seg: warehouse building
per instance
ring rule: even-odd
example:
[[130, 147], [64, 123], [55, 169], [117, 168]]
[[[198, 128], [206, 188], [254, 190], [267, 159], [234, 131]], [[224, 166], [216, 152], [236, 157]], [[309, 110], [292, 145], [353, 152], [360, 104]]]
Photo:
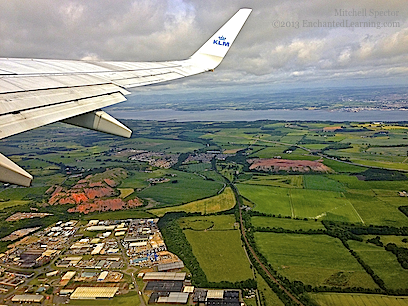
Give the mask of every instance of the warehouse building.
[[184, 281], [186, 276], [186, 272], [175, 273], [177, 272], [148, 272], [144, 274], [143, 281]]
[[206, 306], [241, 306], [240, 297], [240, 292], [237, 290], [214, 290], [198, 289], [196, 288], [194, 292], [193, 298], [193, 302], [198, 303], [202, 303]]
[[97, 281], [100, 282], [100, 281], [104, 281], [108, 275], [109, 272], [107, 271], [103, 271], [103, 273], [102, 271], [98, 277]]
[[183, 288], [183, 282], [181, 281], [151, 281], [149, 282], [148, 282], [144, 290], [146, 293], [155, 292], [181, 292]]
[[176, 292], [172, 292], [166, 297], [162, 296], [157, 299], [156, 303], [167, 303], [182, 304], [186, 304], [188, 301], [189, 295], [188, 293]]
[[158, 271], [160, 272], [172, 270], [180, 269], [184, 268], [184, 263], [181, 261], [176, 261], [176, 262], [160, 264], [158, 264]]
[[107, 299], [113, 298], [119, 289], [118, 287], [79, 287], [75, 289], [75, 290], [71, 295], [70, 299]]
[[43, 301], [44, 297], [45, 296], [39, 295], [32, 295], [26, 294], [28, 295], [15, 295], [12, 299], [11, 301], [13, 302], [26, 303], [40, 303]]
[[[239, 298], [239, 291], [235, 290], [209, 290], [207, 294], [207, 298], [205, 302], [205, 306], [240, 306], [241, 304]], [[223, 293], [217, 292], [210, 292], [213, 291], [220, 291]]]

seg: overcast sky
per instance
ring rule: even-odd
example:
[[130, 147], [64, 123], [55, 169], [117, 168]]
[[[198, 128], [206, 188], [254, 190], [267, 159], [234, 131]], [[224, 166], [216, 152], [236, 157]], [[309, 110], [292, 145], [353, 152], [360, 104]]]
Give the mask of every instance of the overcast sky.
[[[408, 6], [406, 0], [389, 0], [385, 1], [317, 0], [301, 1], [239, 0], [88, 0], [84, 1], [44, 0], [0, 0], [0, 57], [19, 57], [117, 60], [138, 61], [155, 61], [187, 58], [241, 7], [252, 7], [253, 12], [224, 61], [215, 72], [190, 78], [167, 86], [171, 88], [219, 87], [235, 85], [261, 85], [275, 87], [301, 87], [359, 85], [404, 84], [408, 82]], [[358, 26], [345, 27], [353, 23]], [[338, 24], [330, 27], [329, 22]]]

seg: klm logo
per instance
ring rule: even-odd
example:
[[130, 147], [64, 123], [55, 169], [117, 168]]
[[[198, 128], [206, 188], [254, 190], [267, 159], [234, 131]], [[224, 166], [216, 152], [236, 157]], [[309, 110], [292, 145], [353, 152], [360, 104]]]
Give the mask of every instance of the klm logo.
[[230, 43], [225, 40], [227, 39], [223, 36], [219, 36], [218, 39], [214, 39], [213, 44], [216, 44], [217, 45], [229, 47], [230, 45]]

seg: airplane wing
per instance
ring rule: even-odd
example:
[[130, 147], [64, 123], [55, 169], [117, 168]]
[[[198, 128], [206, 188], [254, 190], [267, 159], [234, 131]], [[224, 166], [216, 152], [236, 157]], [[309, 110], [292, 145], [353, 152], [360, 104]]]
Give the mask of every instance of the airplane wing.
[[[244, 24], [252, 10], [245, 8], [240, 10], [228, 21], [196, 52], [188, 59], [179, 61], [155, 62], [78, 61], [68, 60], [24, 59], [0, 58], [0, 139], [58, 121], [126, 137], [131, 137], [131, 130], [100, 109], [113, 104], [125, 101], [125, 95], [130, 94], [128, 88], [143, 86], [165, 82], [214, 70], [221, 63]], [[0, 181], [26, 186], [31, 184], [32, 176], [0, 153]]]

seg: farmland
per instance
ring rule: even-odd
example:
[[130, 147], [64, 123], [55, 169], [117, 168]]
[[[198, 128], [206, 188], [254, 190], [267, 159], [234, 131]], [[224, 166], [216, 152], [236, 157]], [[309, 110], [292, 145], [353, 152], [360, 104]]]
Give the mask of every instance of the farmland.
[[196, 200], [209, 197], [219, 192], [224, 185], [220, 182], [203, 179], [202, 177], [192, 173], [186, 173], [179, 171], [175, 171], [165, 171], [171, 175], [175, 175], [171, 182], [167, 183], [152, 185], [139, 192], [140, 197], [147, 199], [151, 199], [156, 202], [158, 206], [180, 205]]
[[158, 216], [163, 216], [167, 212], [175, 211], [194, 212], [199, 212], [202, 214], [206, 214], [219, 212], [227, 210], [233, 208], [236, 204], [234, 195], [230, 187], [226, 187], [221, 194], [215, 196], [200, 200], [191, 202], [186, 204], [175, 207], [171, 207], [151, 210], [150, 212]]
[[232, 215], [221, 215], [217, 216], [213, 216], [193, 217], [186, 217], [179, 220], [180, 227], [184, 230], [185, 229], [189, 229], [199, 231], [210, 230], [210, 229], [215, 231], [220, 230], [231, 230], [238, 229], [235, 219]]
[[229, 281], [231, 282], [242, 281], [253, 277], [248, 260], [241, 245], [240, 235], [239, 230], [205, 231], [184, 230], [185, 234], [189, 242], [192, 246], [193, 252], [206, 275], [208, 280], [211, 282]]
[[233, 215], [222, 215], [218, 216], [186, 217], [177, 220], [186, 236], [188, 241], [191, 245], [194, 254], [207, 277], [208, 281], [213, 282], [226, 281], [235, 282], [253, 278], [252, 272], [250, 268], [250, 264], [241, 245], [240, 235]]
[[256, 204], [255, 209], [260, 212], [270, 214], [280, 214], [286, 216], [291, 215], [291, 207], [289, 195], [289, 189], [272, 187], [258, 186], [243, 184], [238, 184], [237, 186], [239, 191], [241, 195]]
[[[369, 288], [375, 288], [376, 286], [369, 276], [343, 246], [339, 240], [323, 235], [308, 235], [286, 234], [264, 233], [256, 233], [255, 238], [261, 252], [276, 269], [281, 273], [291, 279], [296, 279], [310, 285], [359, 286]], [[339, 272], [347, 275], [344, 280], [335, 277]]]
[[402, 268], [396, 260], [395, 255], [378, 246], [362, 242], [350, 241], [350, 247], [359, 254], [364, 261], [367, 262], [374, 271], [384, 282], [386, 287], [392, 289], [397, 289], [404, 288], [408, 280], [408, 271]]
[[[148, 217], [165, 217], [172, 212], [189, 213], [176, 221], [180, 233], [184, 233], [200, 266], [209, 282], [236, 282], [254, 278], [242, 245], [236, 219], [239, 205], [247, 222], [247, 232], [254, 247], [277, 274], [293, 282], [288, 286], [300, 283], [315, 293], [300, 293], [299, 297], [308, 296], [318, 304], [343, 304], [405, 303], [405, 299], [382, 295], [356, 295], [355, 287], [362, 288], [370, 293], [395, 294], [408, 294], [407, 273], [393, 253], [386, 251], [384, 246], [390, 242], [408, 250], [408, 245], [404, 241], [408, 217], [400, 211], [400, 206], [408, 206], [408, 198], [404, 192], [408, 190], [407, 123], [286, 122], [266, 121], [244, 122], [163, 122], [126, 120], [126, 124], [135, 131], [131, 139], [126, 139], [55, 124], [5, 139], [0, 144], [0, 151], [36, 176], [31, 187], [0, 186], [0, 217], [2, 221], [20, 208], [25, 211], [38, 209], [42, 212], [55, 210], [59, 215], [38, 220], [22, 220], [11, 224], [3, 222], [0, 236], [35, 222], [45, 223], [79, 215], [70, 204], [62, 204], [78, 190], [89, 196], [87, 204], [94, 205], [99, 201], [123, 201], [125, 210], [81, 213], [82, 220]], [[303, 172], [296, 168], [257, 169], [248, 161], [257, 159], [272, 164], [312, 165], [320, 162], [329, 168], [325, 173], [314, 171]], [[278, 296], [260, 275], [256, 274], [258, 288], [265, 298], [276, 300]], [[50, 199], [57, 188], [63, 201], [50, 207]], [[111, 192], [96, 198], [92, 196], [102, 186]], [[118, 170], [121, 174], [111, 187], [111, 177], [105, 176]], [[384, 247], [365, 242], [378, 236]], [[379, 286], [380, 281], [368, 273], [368, 266], [384, 284], [385, 289]], [[344, 294], [328, 293], [334, 286]]]
[[326, 229], [321, 222], [312, 221], [298, 220], [282, 218], [278, 218], [262, 217], [256, 216], [251, 218], [252, 224], [256, 227], [270, 227], [281, 228], [294, 231], [297, 230], [317, 230], [322, 229], [320, 230]]
[[385, 306], [389, 305], [404, 306], [408, 305], [408, 297], [401, 297], [378, 295], [356, 294], [336, 294], [334, 293], [330, 294], [324, 293], [326, 294], [313, 294], [313, 298], [319, 305], [324, 306], [332, 306], [355, 305], [368, 305], [366, 306], [374, 305]]

